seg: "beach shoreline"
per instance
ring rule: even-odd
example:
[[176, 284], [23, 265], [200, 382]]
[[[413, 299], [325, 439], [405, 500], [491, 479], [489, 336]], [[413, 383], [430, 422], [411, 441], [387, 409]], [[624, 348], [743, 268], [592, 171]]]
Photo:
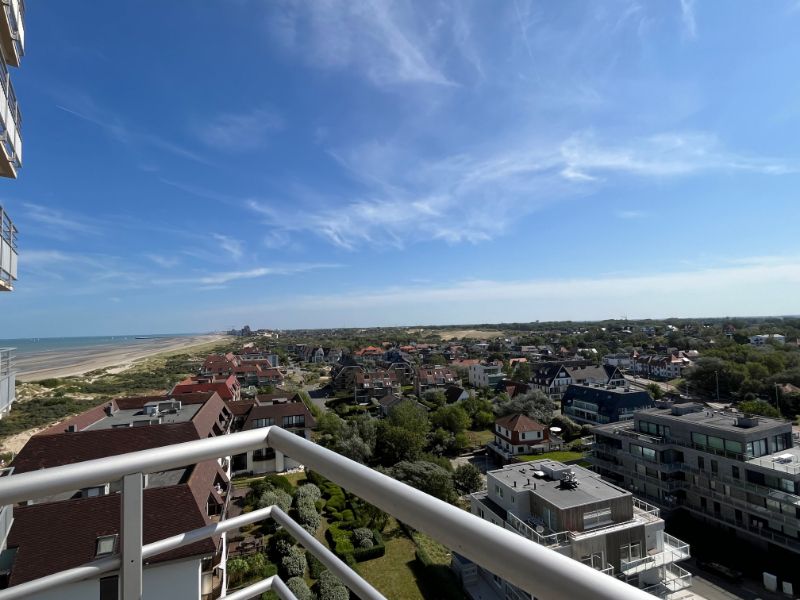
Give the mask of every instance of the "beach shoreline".
[[218, 333], [170, 338], [155, 338], [145, 341], [141, 346], [127, 346], [119, 348], [87, 348], [72, 350], [63, 350], [44, 352], [34, 355], [18, 357], [15, 363], [18, 382], [33, 382], [44, 379], [80, 376], [95, 370], [115, 368], [124, 370], [136, 362], [162, 353], [179, 351], [224, 340], [228, 337]]

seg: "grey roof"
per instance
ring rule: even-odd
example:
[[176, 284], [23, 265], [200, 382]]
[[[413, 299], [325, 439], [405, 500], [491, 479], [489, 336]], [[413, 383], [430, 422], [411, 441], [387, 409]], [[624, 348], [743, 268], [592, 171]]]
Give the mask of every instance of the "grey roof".
[[202, 404], [182, 404], [181, 409], [174, 413], [163, 413], [155, 417], [145, 416], [143, 408], [127, 409], [119, 409], [110, 416], [106, 416], [98, 421], [86, 427], [84, 430], [91, 430], [110, 429], [116, 427], [129, 426], [133, 423], [140, 421], [149, 423], [151, 419], [160, 418], [160, 424], [166, 424], [191, 422], [194, 417], [203, 406]]
[[723, 431], [741, 433], [765, 433], [780, 428], [787, 431], [791, 431], [791, 424], [785, 420], [760, 416], [756, 417], [755, 421], [751, 421], [752, 425], [748, 427], [743, 427], [736, 424], [738, 419], [746, 416], [741, 413], [735, 413], [728, 411], [718, 411], [707, 409], [703, 409], [683, 414], [673, 414], [672, 408], [653, 408], [640, 413], [636, 416], [645, 419], [649, 416], [657, 416], [663, 419], [686, 423], [691, 423]]
[[[527, 490], [561, 509], [572, 508], [632, 495], [631, 493], [601, 479], [599, 475], [577, 465], [565, 465], [559, 462], [545, 459], [507, 466], [505, 468], [488, 472], [489, 476], [509, 486]], [[534, 471], [541, 471], [547, 467], [559, 469], [569, 468], [575, 475], [578, 486], [571, 488], [563, 486], [561, 481], [534, 475]]]

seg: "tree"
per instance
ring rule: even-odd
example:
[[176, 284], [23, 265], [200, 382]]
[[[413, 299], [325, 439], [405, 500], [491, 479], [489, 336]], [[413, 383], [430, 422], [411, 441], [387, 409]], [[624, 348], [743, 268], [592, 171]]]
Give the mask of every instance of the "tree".
[[391, 476], [419, 490], [445, 501], [450, 502], [455, 499], [455, 494], [452, 474], [441, 466], [425, 461], [401, 461], [387, 471]]
[[446, 403], [446, 397], [444, 392], [440, 389], [432, 389], [427, 391], [422, 395], [422, 399], [426, 401], [434, 404], [437, 406], [444, 406]]
[[767, 402], [763, 400], [752, 400], [740, 402], [737, 407], [742, 413], [759, 415], [769, 417], [779, 417], [780, 415], [777, 409]]
[[226, 568], [230, 580], [230, 584], [233, 586], [237, 585], [242, 580], [249, 570], [249, 564], [245, 559], [236, 557], [228, 559]]
[[470, 463], [465, 463], [456, 468], [453, 477], [454, 484], [457, 490], [463, 494], [469, 494], [480, 490], [483, 486], [483, 481], [479, 469]]
[[663, 398], [664, 394], [663, 390], [661, 386], [654, 382], [648, 384], [646, 389], [653, 398], [657, 400]]
[[375, 450], [375, 456], [382, 465], [389, 466], [403, 460], [416, 460], [427, 444], [427, 436], [430, 429], [430, 424], [426, 411], [413, 401], [408, 400], [401, 402], [392, 409], [387, 418], [379, 422]]
[[455, 404], [456, 405], [443, 406], [435, 411], [430, 418], [431, 425], [435, 428], [442, 428], [454, 434], [460, 433], [466, 430], [470, 426], [471, 421], [469, 416], [462, 406]]
[[[495, 404], [494, 411], [497, 416], [505, 416], [511, 414], [523, 414], [541, 423], [549, 423], [553, 416], [553, 403], [545, 394], [540, 391], [537, 390], [516, 396], [510, 399], [503, 399]], [[506, 394], [505, 398], [509, 398]]]
[[517, 362], [513, 374], [513, 380], [526, 383], [531, 380], [531, 368], [529, 363], [525, 362]]
[[494, 421], [493, 408], [492, 403], [488, 399], [479, 397], [476, 394], [469, 397], [458, 404], [467, 412], [471, 420], [471, 427], [474, 429], [484, 429], [491, 426]]

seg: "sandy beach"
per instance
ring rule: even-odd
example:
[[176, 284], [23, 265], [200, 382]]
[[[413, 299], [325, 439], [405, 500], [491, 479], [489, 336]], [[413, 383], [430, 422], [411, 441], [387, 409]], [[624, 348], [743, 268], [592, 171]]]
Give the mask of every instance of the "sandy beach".
[[210, 334], [185, 337], [165, 338], [155, 338], [138, 341], [135, 345], [119, 348], [86, 348], [78, 350], [64, 350], [39, 353], [35, 355], [18, 357], [15, 362], [18, 381], [27, 382], [50, 378], [57, 378], [80, 375], [95, 370], [115, 367], [121, 370], [137, 361], [159, 353], [189, 349], [195, 346], [216, 342], [225, 339], [226, 335]]

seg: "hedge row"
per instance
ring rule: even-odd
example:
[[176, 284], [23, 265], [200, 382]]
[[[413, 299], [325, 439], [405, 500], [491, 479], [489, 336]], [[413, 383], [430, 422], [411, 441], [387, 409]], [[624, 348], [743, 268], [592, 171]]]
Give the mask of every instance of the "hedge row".
[[341, 558], [347, 560], [348, 556], [356, 562], [360, 562], [380, 557], [385, 555], [385, 543], [380, 534], [377, 530], [373, 530], [373, 534], [374, 546], [367, 548], [355, 548], [352, 541], [352, 532], [346, 529], [342, 528], [340, 523], [332, 523], [326, 532], [326, 537], [335, 554]]

